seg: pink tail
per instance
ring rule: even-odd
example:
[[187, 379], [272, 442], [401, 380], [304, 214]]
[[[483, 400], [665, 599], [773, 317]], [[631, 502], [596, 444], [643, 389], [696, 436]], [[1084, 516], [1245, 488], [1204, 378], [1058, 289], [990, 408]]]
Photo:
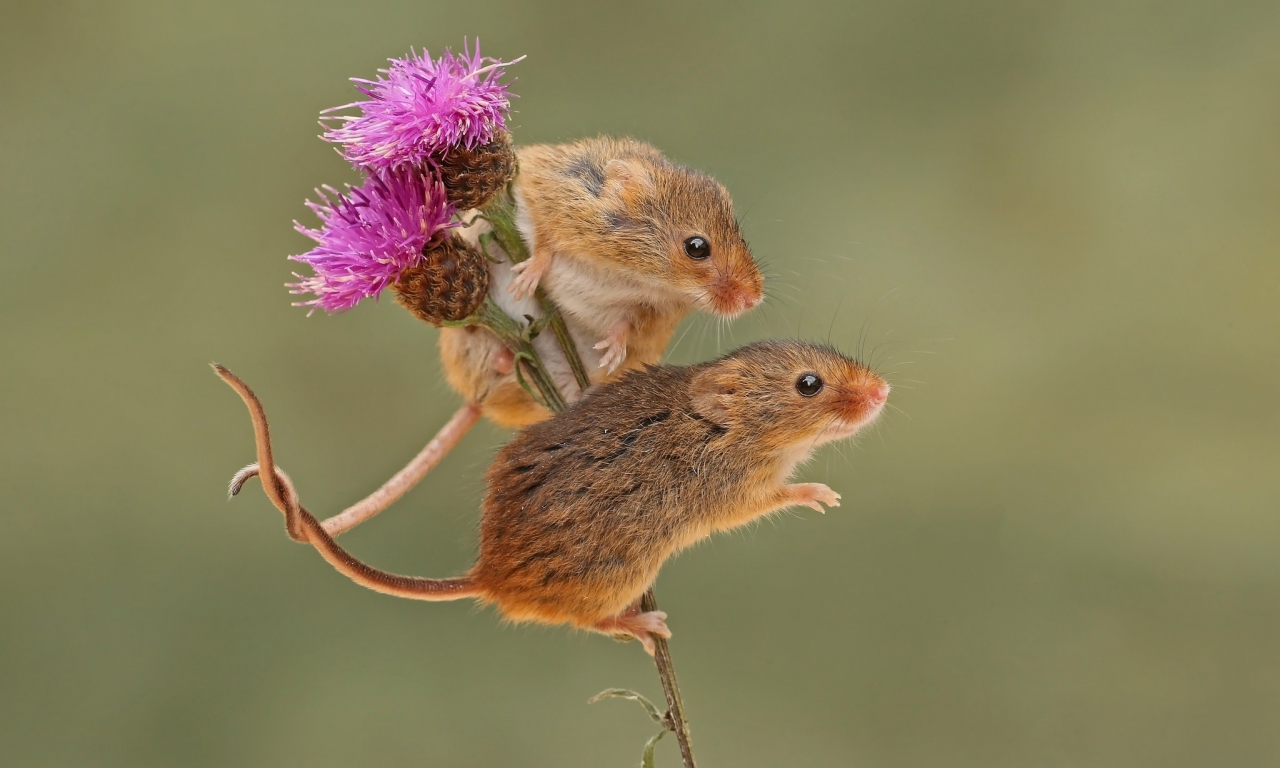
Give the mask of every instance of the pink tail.
[[470, 576], [436, 579], [397, 575], [376, 569], [356, 559], [336, 543], [317, 519], [300, 504], [294, 487], [287, 475], [274, 464], [267, 419], [260, 402], [251, 389], [237, 376], [221, 365], [213, 364], [215, 372], [238, 393], [248, 408], [254, 425], [258, 464], [264, 490], [275, 506], [284, 514], [287, 532], [296, 541], [311, 544], [336, 569], [358, 584], [382, 593], [415, 600], [444, 601], [480, 596]]

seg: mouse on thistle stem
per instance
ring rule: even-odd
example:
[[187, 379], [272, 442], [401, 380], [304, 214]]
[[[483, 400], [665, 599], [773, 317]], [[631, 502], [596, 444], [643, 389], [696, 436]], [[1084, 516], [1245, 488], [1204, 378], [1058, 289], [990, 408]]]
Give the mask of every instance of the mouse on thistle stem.
[[220, 365], [215, 370], [245, 401], [254, 423], [260, 465], [268, 468], [263, 489], [284, 514], [290, 537], [313, 545], [336, 569], [363, 586], [394, 596], [431, 601], [471, 598], [495, 605], [507, 620], [569, 625], [614, 636], [636, 637], [652, 654], [654, 637], [670, 637], [665, 613], [640, 611], [639, 601], [667, 558], [718, 531], [730, 530], [790, 506], [838, 506], [840, 495], [821, 483], [788, 483], [795, 469], [824, 443], [850, 438], [878, 417], [887, 401], [890, 385], [868, 368], [828, 347], [792, 341], [754, 343], [712, 362], [689, 366], [652, 366], [599, 386], [559, 415], [528, 427], [502, 449], [487, 473], [477, 563], [462, 576], [439, 579], [399, 576], [371, 568], [344, 551], [302, 505], [290, 479], [274, 465], [266, 417], [259, 401], [245, 384]]

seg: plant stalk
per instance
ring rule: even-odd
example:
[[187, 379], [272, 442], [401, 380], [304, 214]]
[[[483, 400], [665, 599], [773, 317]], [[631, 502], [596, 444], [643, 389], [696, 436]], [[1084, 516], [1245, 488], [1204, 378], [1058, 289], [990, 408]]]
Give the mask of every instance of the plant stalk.
[[[660, 637], [654, 637], [655, 647], [654, 659], [668, 705], [666, 718], [669, 722], [668, 726], [674, 733], [677, 740], [685, 768], [695, 768], [695, 763], [684, 706], [667, 640]], [[651, 586], [641, 597], [641, 611], [658, 611], [654, 590]]]
[[[555, 381], [546, 371], [539, 354], [532, 343], [532, 339], [540, 329], [536, 325], [522, 326], [507, 315], [491, 298], [486, 296], [480, 308], [466, 319], [453, 323], [446, 323], [452, 326], [481, 325], [493, 332], [514, 354], [518, 380], [539, 403], [553, 412], [559, 412], [568, 406]], [[522, 373], [522, 369], [528, 375], [528, 381]]]
[[[696, 768], [690, 740], [688, 724], [668, 643], [664, 638], [655, 637], [655, 662], [668, 706], [665, 726], [675, 734], [685, 768]], [[490, 222], [499, 245], [513, 263], [522, 262], [530, 256], [514, 220], [514, 204], [509, 193], [497, 195], [484, 209], [484, 216]], [[560, 347], [568, 362], [581, 389], [585, 391], [590, 384], [585, 367], [559, 310], [539, 288], [537, 298]], [[525, 342], [529, 350], [529, 355], [522, 355], [520, 350], [512, 348], [529, 369], [538, 369], [532, 375], [550, 410], [559, 411], [566, 407], [566, 401], [551, 377], [546, 372], [532, 345]], [[658, 607], [652, 586], [641, 597], [641, 611], [657, 611]], [[491, 309], [501, 315], [510, 326], [519, 327], [495, 305]], [[493, 303], [486, 298], [485, 310]], [[550, 388], [543, 390], [543, 380]], [[518, 331], [515, 338], [524, 339]]]
[[[516, 225], [514, 203], [509, 191], [497, 195], [484, 209], [484, 217], [489, 221], [498, 244], [513, 264], [520, 263], [529, 258], [529, 253]], [[585, 392], [591, 383], [585, 367], [577, 351], [566, 324], [559, 310], [539, 287], [535, 296], [565, 356], [580, 389]]]

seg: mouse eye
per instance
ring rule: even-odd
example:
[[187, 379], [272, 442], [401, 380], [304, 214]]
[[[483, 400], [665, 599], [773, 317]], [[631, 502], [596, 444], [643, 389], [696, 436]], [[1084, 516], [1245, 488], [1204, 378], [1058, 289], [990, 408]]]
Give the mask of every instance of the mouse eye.
[[697, 260], [703, 260], [709, 257], [711, 250], [710, 244], [707, 239], [698, 235], [687, 238], [684, 242], [684, 252], [691, 258]]
[[801, 375], [796, 382], [796, 389], [798, 393], [805, 397], [812, 397], [818, 394], [823, 388], [824, 384], [821, 378], [815, 373], [810, 372]]

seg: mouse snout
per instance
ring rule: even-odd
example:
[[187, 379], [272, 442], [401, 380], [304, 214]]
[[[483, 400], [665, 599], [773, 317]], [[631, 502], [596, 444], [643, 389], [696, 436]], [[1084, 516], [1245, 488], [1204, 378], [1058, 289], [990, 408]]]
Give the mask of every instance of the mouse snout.
[[734, 278], [723, 278], [715, 281], [710, 287], [708, 295], [713, 311], [717, 314], [728, 317], [735, 317], [759, 305], [763, 299], [763, 291], [759, 285], [745, 283]]
[[889, 384], [873, 373], [867, 372], [865, 376], [860, 376], [846, 391], [841, 400], [842, 409], [847, 420], [859, 422], [868, 421], [876, 418], [887, 401], [890, 390]]

